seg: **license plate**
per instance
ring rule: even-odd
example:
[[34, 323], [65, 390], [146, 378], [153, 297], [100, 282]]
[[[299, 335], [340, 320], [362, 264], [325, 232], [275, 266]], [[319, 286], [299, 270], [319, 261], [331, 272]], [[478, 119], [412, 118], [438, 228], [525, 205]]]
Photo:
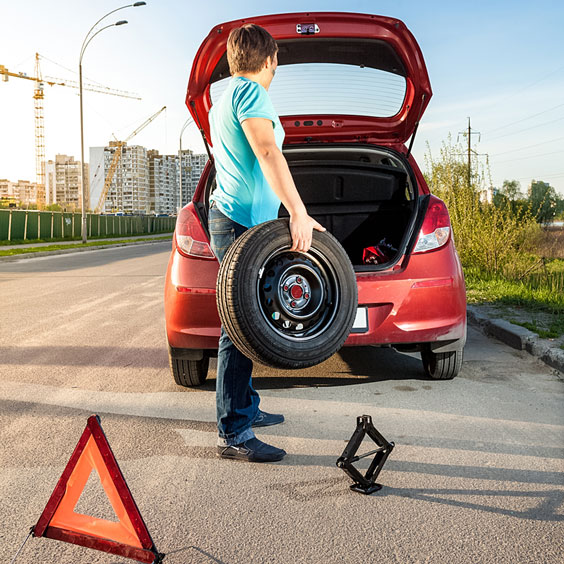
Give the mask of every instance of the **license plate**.
[[358, 307], [352, 329], [352, 333], [359, 333], [368, 331], [368, 322], [367, 307]]

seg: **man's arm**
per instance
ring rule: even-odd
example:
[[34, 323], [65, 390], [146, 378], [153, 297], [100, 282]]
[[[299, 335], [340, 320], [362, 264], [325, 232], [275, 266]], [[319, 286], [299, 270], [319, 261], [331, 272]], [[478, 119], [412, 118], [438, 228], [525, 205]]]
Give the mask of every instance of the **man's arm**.
[[312, 238], [312, 230], [325, 231], [323, 227], [308, 214], [295, 185], [285, 158], [275, 142], [275, 138], [271, 120], [264, 118], [247, 118], [242, 123], [242, 128], [252, 149], [258, 160], [267, 181], [288, 211], [290, 215], [290, 229], [293, 243], [292, 250], [307, 252], [311, 246]]

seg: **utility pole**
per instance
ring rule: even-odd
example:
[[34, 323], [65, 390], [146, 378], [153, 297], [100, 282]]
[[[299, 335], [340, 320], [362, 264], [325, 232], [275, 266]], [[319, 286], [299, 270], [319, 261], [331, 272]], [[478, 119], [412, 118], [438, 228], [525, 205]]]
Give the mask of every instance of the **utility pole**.
[[466, 131], [459, 132], [459, 135], [467, 136], [467, 147], [468, 169], [468, 178], [467, 180], [468, 184], [468, 188], [471, 188], [471, 177], [472, 179], [471, 170], [471, 156], [473, 152], [475, 153], [471, 148], [471, 135], [479, 135], [479, 141], [481, 138], [481, 133], [473, 131], [470, 124], [470, 117], [468, 117], [468, 127]]

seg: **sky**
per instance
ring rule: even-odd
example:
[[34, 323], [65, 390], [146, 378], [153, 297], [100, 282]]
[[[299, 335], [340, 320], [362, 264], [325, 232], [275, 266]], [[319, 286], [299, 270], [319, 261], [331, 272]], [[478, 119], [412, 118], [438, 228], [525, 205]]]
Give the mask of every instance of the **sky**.
[[[123, 9], [103, 20], [109, 24], [125, 18], [129, 24], [104, 30], [88, 45], [83, 60], [84, 80], [138, 95], [139, 100], [85, 91], [84, 96], [86, 161], [89, 146], [102, 146], [115, 137], [122, 140], [164, 105], [168, 108], [130, 142], [168, 154], [178, 153], [180, 131], [189, 114], [184, 101], [193, 58], [210, 29], [221, 22], [280, 12], [343, 11], [376, 14], [398, 18], [408, 26], [422, 49], [434, 93], [417, 133], [413, 153], [423, 170], [429, 153], [436, 159], [443, 143], [449, 138], [467, 143], [460, 133], [467, 128], [469, 116], [473, 130], [472, 145], [484, 166], [488, 161], [493, 185], [500, 188], [504, 180], [518, 180], [524, 193], [532, 179], [548, 182], [564, 195], [564, 3], [557, 0], [448, 2], [435, 0], [360, 1], [322, 1], [286, 0], [283, 4], [267, 0], [213, 1], [147, 0], [147, 6]], [[79, 50], [90, 27], [107, 12], [126, 4], [115, 0], [48, 0], [23, 0], [1, 4], [0, 64], [12, 71], [34, 75], [35, 52], [40, 53], [42, 76], [77, 81]], [[33, 82], [11, 77], [8, 82], [0, 82], [0, 178], [35, 180]], [[80, 122], [78, 89], [45, 85], [45, 134], [47, 159], [53, 159], [57, 153], [80, 157]], [[205, 151], [199, 132], [191, 125], [183, 135], [182, 146], [198, 152]]]

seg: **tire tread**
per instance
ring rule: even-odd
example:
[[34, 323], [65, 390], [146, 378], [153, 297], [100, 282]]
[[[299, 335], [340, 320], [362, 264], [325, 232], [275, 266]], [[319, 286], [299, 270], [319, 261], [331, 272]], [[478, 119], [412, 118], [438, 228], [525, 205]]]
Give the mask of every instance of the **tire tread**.
[[[252, 344], [247, 336], [253, 332], [251, 320], [244, 316], [241, 307], [241, 289], [239, 283], [238, 271], [245, 269], [251, 259], [247, 250], [249, 246], [257, 245], [274, 237], [278, 237], [284, 232], [289, 238], [288, 220], [274, 220], [260, 225], [260, 232], [255, 227], [246, 232], [233, 243], [226, 253], [219, 271], [216, 289], [217, 306], [224, 328], [237, 348], [251, 360], [267, 365], [285, 369], [298, 369], [316, 365], [330, 357], [343, 345], [348, 336], [346, 331], [337, 341], [331, 340], [324, 346], [317, 346], [315, 358], [294, 350], [293, 358], [285, 358], [275, 353], [255, 340]], [[349, 289], [354, 295], [354, 304], [346, 319], [347, 326], [352, 325], [356, 311], [357, 291], [356, 280], [353, 268], [348, 257], [337, 241], [331, 234], [314, 232], [314, 241], [326, 239], [331, 248], [340, 251], [339, 261], [354, 282]]]
[[435, 353], [429, 349], [422, 351], [421, 355], [426, 375], [431, 378], [437, 380], [445, 380], [452, 379], [457, 376], [462, 366], [463, 358], [463, 348], [454, 351], [441, 353]]
[[169, 363], [175, 382], [179, 385], [185, 387], [194, 387], [201, 386], [205, 381], [207, 377], [209, 365], [209, 357], [205, 356], [200, 360], [186, 360], [172, 357], [169, 353]]

